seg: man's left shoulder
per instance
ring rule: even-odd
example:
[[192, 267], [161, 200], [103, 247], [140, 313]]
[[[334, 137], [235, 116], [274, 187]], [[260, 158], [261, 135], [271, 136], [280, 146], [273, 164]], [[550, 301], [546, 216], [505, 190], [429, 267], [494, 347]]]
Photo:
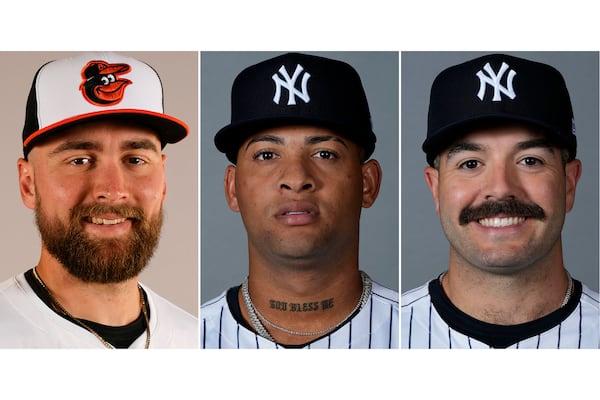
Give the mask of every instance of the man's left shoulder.
[[374, 281], [372, 283], [372, 293], [374, 300], [375, 300], [398, 306], [399, 302], [399, 295], [398, 291], [388, 288]]
[[591, 306], [599, 310], [600, 306], [600, 296], [598, 292], [589, 288], [586, 284], [582, 283], [582, 288], [581, 301], [585, 303], [587, 303]]
[[144, 289], [148, 295], [148, 299], [150, 307], [150, 322], [151, 326], [155, 331], [155, 336], [159, 343], [159, 347], [170, 348], [198, 348], [199, 344], [198, 329], [198, 319], [194, 316], [150, 289], [144, 286]]

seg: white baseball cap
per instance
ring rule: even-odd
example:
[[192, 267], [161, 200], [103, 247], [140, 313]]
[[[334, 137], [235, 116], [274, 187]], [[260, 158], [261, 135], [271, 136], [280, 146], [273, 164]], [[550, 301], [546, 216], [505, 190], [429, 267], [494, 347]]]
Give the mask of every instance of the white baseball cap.
[[156, 71], [147, 64], [134, 58], [110, 52], [86, 53], [60, 60], [52, 61], [42, 66], [35, 75], [27, 102], [25, 122], [22, 137], [25, 157], [36, 143], [54, 133], [78, 123], [108, 118], [135, 121], [155, 129], [163, 146], [169, 143], [175, 143], [186, 137], [189, 131], [188, 126], [180, 120], [164, 113], [164, 104], [162, 84]]

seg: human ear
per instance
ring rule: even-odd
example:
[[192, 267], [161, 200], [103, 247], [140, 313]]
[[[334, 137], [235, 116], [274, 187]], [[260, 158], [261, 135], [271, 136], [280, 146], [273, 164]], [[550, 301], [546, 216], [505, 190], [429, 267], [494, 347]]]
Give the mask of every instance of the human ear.
[[[166, 198], [167, 190], [167, 184], [166, 179], [164, 179], [162, 195], [162, 201], [164, 202]], [[162, 154], [161, 161], [162, 163], [163, 177], [165, 176], [165, 172], [166, 162], [167, 156], [164, 154]]]
[[226, 168], [224, 180], [224, 185], [226, 200], [231, 210], [235, 212], [239, 212], [239, 207], [237, 198], [235, 182], [236, 176], [236, 166], [230, 165]]
[[571, 161], [565, 165], [566, 187], [566, 212], [570, 212], [574, 205], [575, 199], [576, 186], [581, 176], [582, 170], [582, 165], [580, 160], [576, 159]]
[[374, 203], [378, 195], [380, 189], [382, 177], [382, 170], [380, 164], [376, 160], [372, 159], [362, 165], [363, 188], [362, 207], [367, 208], [371, 207]]
[[432, 194], [433, 199], [436, 213], [439, 215], [439, 170], [429, 166], [427, 166], [424, 171], [425, 177], [426, 182]]
[[33, 169], [31, 163], [23, 158], [19, 158], [17, 161], [18, 174], [20, 193], [22, 200], [23, 204], [27, 207], [31, 209], [35, 209], [36, 203], [36, 198], [35, 183]]

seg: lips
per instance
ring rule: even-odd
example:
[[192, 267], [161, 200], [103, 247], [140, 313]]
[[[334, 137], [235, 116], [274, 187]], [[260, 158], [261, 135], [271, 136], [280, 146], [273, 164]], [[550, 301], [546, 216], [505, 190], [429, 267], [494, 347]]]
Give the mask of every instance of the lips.
[[500, 228], [512, 226], [520, 224], [524, 222], [528, 218], [522, 217], [492, 217], [490, 218], [484, 218], [477, 221], [480, 225], [487, 227]]
[[135, 228], [136, 220], [121, 214], [113, 213], [103, 213], [97, 214], [85, 215], [82, 219], [82, 228], [84, 232], [92, 238], [97, 238], [112, 239], [131, 234]]
[[93, 212], [87, 213], [81, 216], [82, 220], [89, 224], [96, 226], [116, 226], [124, 223], [128, 221], [134, 222], [136, 219], [136, 217], [131, 215], [125, 210], [122, 212], [117, 212], [115, 210], [111, 212]]
[[123, 222], [126, 221], [126, 218], [120, 218], [110, 219], [95, 217], [90, 217], [89, 220], [92, 223], [98, 225], [115, 225]]
[[282, 204], [277, 210], [275, 215], [278, 220], [288, 225], [304, 225], [309, 224], [315, 221], [319, 214], [317, 207], [310, 202], [302, 201], [295, 201]]
[[545, 220], [545, 212], [541, 207], [533, 203], [527, 203], [514, 199], [500, 201], [488, 201], [478, 206], [468, 207], [462, 210], [459, 216], [459, 224], [465, 225], [471, 222], [476, 222], [484, 226], [495, 227], [504, 227], [519, 224], [530, 218], [541, 220]]

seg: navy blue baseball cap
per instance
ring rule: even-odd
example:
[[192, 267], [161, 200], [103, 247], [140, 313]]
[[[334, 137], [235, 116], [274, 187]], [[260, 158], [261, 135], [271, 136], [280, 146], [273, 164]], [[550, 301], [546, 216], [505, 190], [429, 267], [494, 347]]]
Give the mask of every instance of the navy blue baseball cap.
[[569, 94], [563, 77], [559, 71], [549, 65], [503, 54], [490, 54], [447, 68], [436, 77], [431, 88], [428, 118], [427, 137], [422, 146], [429, 164], [433, 166], [435, 158], [459, 136], [477, 129], [496, 126], [500, 124], [516, 122], [541, 129], [554, 144], [569, 151], [569, 161], [575, 158], [577, 145], [573, 112]]
[[366, 160], [372, 155], [375, 147], [376, 137], [372, 129], [371, 117], [365, 92], [357, 71], [347, 63], [323, 57], [298, 53], [287, 53], [261, 62], [244, 69], [234, 80], [231, 91], [231, 123], [218, 131], [214, 139], [217, 149], [226, 154], [228, 160], [235, 164], [239, 148], [248, 137], [262, 130], [278, 126], [301, 124], [321, 126], [334, 130], [338, 134], [351, 140], [364, 149]]

